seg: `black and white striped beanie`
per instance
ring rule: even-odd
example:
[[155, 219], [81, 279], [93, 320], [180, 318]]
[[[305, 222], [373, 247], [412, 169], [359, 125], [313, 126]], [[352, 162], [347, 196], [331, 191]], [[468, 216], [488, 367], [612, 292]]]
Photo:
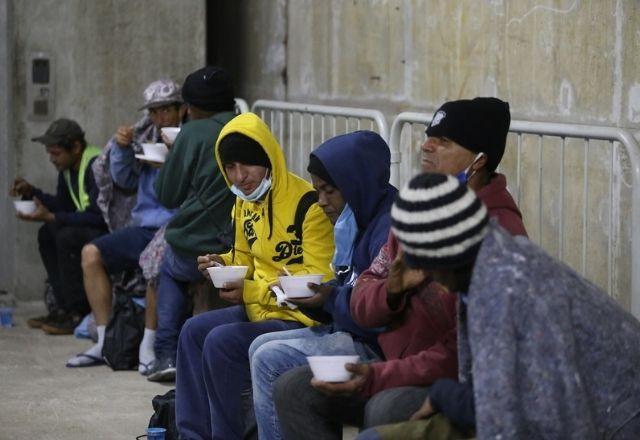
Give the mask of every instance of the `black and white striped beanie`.
[[487, 231], [488, 221], [487, 209], [477, 197], [475, 193], [452, 176], [443, 174], [425, 173], [413, 178], [398, 194], [391, 211], [392, 229], [401, 244], [406, 264], [410, 267], [430, 270], [451, 268], [468, 264], [474, 260]]

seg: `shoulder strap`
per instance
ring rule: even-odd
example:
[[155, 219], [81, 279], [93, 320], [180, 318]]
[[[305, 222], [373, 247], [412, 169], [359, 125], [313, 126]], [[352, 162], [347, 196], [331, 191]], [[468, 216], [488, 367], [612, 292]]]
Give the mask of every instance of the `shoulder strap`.
[[302, 242], [303, 228], [303, 223], [307, 212], [312, 205], [318, 201], [318, 195], [316, 191], [313, 190], [306, 193], [300, 198], [296, 211], [294, 221], [294, 232], [297, 238]]

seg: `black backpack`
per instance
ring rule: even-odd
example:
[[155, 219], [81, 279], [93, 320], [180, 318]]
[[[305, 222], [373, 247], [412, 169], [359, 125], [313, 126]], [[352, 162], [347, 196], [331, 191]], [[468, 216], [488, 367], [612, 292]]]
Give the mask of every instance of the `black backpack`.
[[105, 338], [102, 353], [105, 362], [114, 370], [134, 370], [138, 368], [139, 356], [139, 346], [144, 334], [144, 318], [145, 312], [144, 308], [136, 304], [131, 297], [125, 294], [118, 293], [111, 318], [105, 330]]
[[152, 400], [154, 412], [150, 419], [148, 427], [166, 428], [165, 440], [178, 440], [178, 435], [175, 417], [175, 388], [162, 395], [156, 395]]

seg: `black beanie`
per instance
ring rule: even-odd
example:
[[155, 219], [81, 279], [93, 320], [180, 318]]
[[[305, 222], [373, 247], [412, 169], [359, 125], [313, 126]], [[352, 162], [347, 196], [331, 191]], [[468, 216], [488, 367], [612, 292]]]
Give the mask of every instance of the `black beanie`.
[[220, 160], [223, 165], [234, 162], [238, 162], [247, 165], [257, 165], [272, 169], [271, 163], [266, 153], [260, 144], [252, 138], [237, 132], [233, 132], [223, 138], [219, 143], [218, 150]]
[[309, 163], [307, 169], [308, 172], [318, 177], [337, 189], [336, 185], [323, 164], [319, 158], [312, 153], [310, 156]]
[[510, 121], [509, 103], [493, 97], [483, 97], [470, 100], [462, 100], [446, 102], [438, 109], [426, 130], [427, 137], [447, 137], [466, 149], [477, 153], [484, 152], [487, 156], [487, 169], [492, 172], [498, 167], [504, 153]]
[[391, 210], [392, 229], [398, 240], [404, 253], [404, 259], [409, 267], [431, 270], [453, 268], [463, 266], [475, 260], [483, 239], [487, 232], [488, 216], [487, 210], [472, 190], [459, 182], [457, 178], [450, 175], [426, 173], [415, 177], [399, 191]]
[[224, 69], [217, 67], [209, 66], [198, 70], [188, 75], [185, 80], [182, 90], [182, 95], [184, 102], [203, 110], [216, 112], [221, 111], [233, 111], [235, 107], [234, 92], [231, 77]]

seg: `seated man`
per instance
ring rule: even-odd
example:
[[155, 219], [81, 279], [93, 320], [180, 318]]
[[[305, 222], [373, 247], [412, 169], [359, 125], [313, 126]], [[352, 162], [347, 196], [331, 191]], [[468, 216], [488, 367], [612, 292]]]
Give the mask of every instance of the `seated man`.
[[[457, 369], [456, 340], [456, 297], [442, 286], [413, 272], [401, 273], [391, 265], [397, 258], [397, 240], [393, 232], [368, 270], [360, 275], [351, 295], [351, 309], [355, 322], [366, 328], [386, 327], [377, 337], [386, 361], [356, 364], [350, 367], [357, 376], [349, 382], [334, 384], [312, 381], [308, 366], [286, 372], [276, 383], [274, 394], [277, 411], [285, 438], [340, 438], [343, 422], [365, 427], [406, 420], [419, 408], [427, 393], [427, 386], [442, 377], [455, 378]], [[436, 169], [454, 174], [469, 185], [488, 206], [490, 215], [496, 217], [513, 234], [526, 234], [519, 211], [507, 190], [504, 176], [494, 172], [504, 153], [510, 120], [509, 105], [493, 97], [446, 102], [436, 113], [426, 132], [428, 138], [422, 146], [422, 166], [424, 170]]]
[[204, 280], [197, 266], [197, 257], [208, 252], [223, 253], [229, 249], [230, 237], [225, 236], [230, 225], [230, 213], [236, 197], [228, 189], [214, 156], [214, 146], [221, 129], [234, 117], [234, 95], [231, 79], [226, 71], [217, 67], [205, 67], [186, 76], [182, 91], [190, 122], [183, 126], [171, 149], [155, 183], [155, 188], [158, 199], [165, 207], [179, 209], [166, 228], [165, 237], [167, 244], [160, 269], [157, 287], [157, 311], [158, 319], [154, 350], [156, 359], [155, 366], [148, 376], [149, 381], [175, 381], [175, 362], [178, 338], [182, 325], [187, 317], [187, 290], [190, 282]]
[[89, 308], [83, 286], [80, 259], [81, 248], [87, 243], [106, 232], [106, 227], [96, 203], [97, 189], [91, 166], [101, 149], [87, 144], [82, 128], [74, 121], [67, 119], [59, 119], [52, 122], [44, 135], [31, 139], [45, 145], [51, 161], [58, 171], [58, 179], [56, 195], [50, 195], [34, 187], [21, 177], [15, 179], [11, 191], [11, 196], [20, 196], [24, 199], [33, 199], [37, 207], [32, 214], [17, 214], [22, 220], [45, 222], [38, 232], [39, 251], [59, 309], [46, 316], [28, 319], [27, 324], [33, 328], [41, 328], [48, 334], [71, 334]]
[[[460, 438], [475, 436], [479, 438], [599, 438], [638, 439], [640, 432], [640, 323], [614, 300], [566, 265], [558, 262], [533, 243], [514, 237], [489, 218], [485, 207], [473, 193], [449, 175], [425, 174], [415, 178], [401, 191], [392, 211], [393, 229], [402, 250], [401, 271], [413, 270], [429, 274], [461, 298], [458, 316], [459, 330], [460, 384], [453, 381], [436, 381], [426, 402], [413, 418], [431, 416], [440, 410], [453, 424], [453, 428], [439, 419], [440, 429]], [[379, 428], [384, 438], [426, 438], [413, 436], [434, 432], [432, 419]]]
[[247, 352], [252, 341], [261, 334], [318, 324], [299, 310], [279, 307], [269, 293], [270, 285], [276, 282], [278, 274], [285, 267], [292, 273], [323, 274], [325, 279], [330, 277], [330, 263], [333, 252], [332, 225], [316, 202], [317, 196], [308, 182], [287, 171], [283, 153], [266, 124], [252, 112], [236, 117], [223, 128], [215, 147], [215, 157], [228, 185], [237, 197], [233, 210], [233, 220], [235, 241], [231, 251], [223, 255], [212, 254], [198, 258], [201, 269], [215, 264], [249, 266], [246, 279], [236, 282], [227, 282], [219, 297], [238, 305], [203, 313], [187, 320], [181, 331], [178, 344], [176, 390], [176, 421], [181, 437], [192, 439], [240, 439], [243, 435], [241, 392], [250, 389], [250, 372]]
[[[312, 298], [289, 301], [312, 311], [314, 307], [325, 310], [335, 323], [322, 326], [266, 334], [256, 338], [249, 350], [251, 365], [254, 407], [260, 439], [281, 438], [273, 400], [273, 384], [280, 375], [290, 369], [307, 363], [306, 355], [359, 354], [363, 360], [378, 359], [379, 348], [376, 342], [377, 332], [362, 328], [353, 322], [349, 304], [352, 287], [358, 275], [368, 267], [387, 239], [390, 223], [390, 209], [397, 190], [388, 183], [390, 172], [390, 152], [386, 142], [377, 134], [367, 130], [330, 138], [311, 153], [308, 168], [312, 182], [319, 196], [318, 203], [334, 226], [334, 241], [336, 250], [332, 261], [336, 279], [325, 285], [311, 287], [317, 292]], [[354, 166], [366, 162], [366, 167]]]
[[[95, 319], [98, 336], [98, 342], [86, 351], [70, 359], [67, 364], [68, 367], [82, 367], [103, 363], [102, 354], [105, 329], [111, 312], [112, 298], [112, 288], [110, 275], [132, 268], [138, 267], [139, 256], [159, 228], [171, 218], [172, 212], [161, 205], [157, 199], [153, 186], [159, 170], [155, 166], [139, 161], [134, 156], [133, 143], [155, 142], [160, 139], [159, 128], [178, 125], [181, 120], [181, 103], [180, 88], [178, 84], [169, 80], [158, 80], [150, 84], [144, 91], [145, 104], [142, 109], [147, 109], [154, 125], [154, 130], [144, 132], [154, 137], [145, 139], [134, 139], [131, 127], [121, 126], [109, 143], [110, 155], [110, 172], [115, 184], [123, 188], [137, 191], [137, 202], [131, 214], [131, 226], [117, 230], [90, 243], [82, 249], [82, 263], [85, 290]], [[145, 334], [142, 344], [149, 343], [153, 333], [150, 329]]]

